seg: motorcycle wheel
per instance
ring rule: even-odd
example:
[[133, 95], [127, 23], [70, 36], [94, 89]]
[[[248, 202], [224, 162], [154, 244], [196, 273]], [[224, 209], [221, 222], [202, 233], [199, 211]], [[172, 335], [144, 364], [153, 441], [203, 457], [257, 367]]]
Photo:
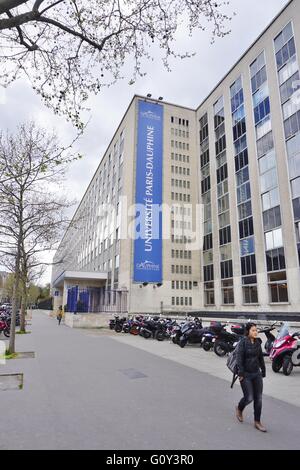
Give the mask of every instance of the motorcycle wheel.
[[286, 376], [290, 376], [293, 370], [293, 364], [292, 360], [290, 356], [285, 356], [283, 360], [283, 374]]
[[227, 348], [224, 347], [223, 343], [220, 342], [216, 342], [214, 346], [214, 350], [215, 354], [219, 357], [225, 357], [227, 353]]
[[147, 331], [144, 331], [142, 335], [145, 339], [149, 339], [151, 337], [151, 333]]
[[178, 344], [178, 341], [176, 337], [173, 337], [172, 340], [173, 344]]
[[273, 372], [277, 373], [281, 370], [282, 366], [282, 360], [280, 359], [276, 359], [272, 361], [272, 368]]
[[10, 331], [8, 330], [4, 330], [3, 332], [5, 337], [8, 337], [6, 338], [10, 337]]
[[186, 339], [182, 339], [182, 341], [180, 338], [179, 342], [179, 346], [182, 348], [183, 348], [187, 345], [187, 341]]
[[156, 340], [159, 341], [164, 341], [164, 333], [159, 331], [158, 331], [155, 336]]
[[121, 333], [122, 331], [122, 326], [120, 325], [116, 325], [115, 330], [117, 333]]
[[204, 351], [209, 352], [211, 349], [211, 343], [207, 342], [204, 342], [202, 346], [204, 350]]

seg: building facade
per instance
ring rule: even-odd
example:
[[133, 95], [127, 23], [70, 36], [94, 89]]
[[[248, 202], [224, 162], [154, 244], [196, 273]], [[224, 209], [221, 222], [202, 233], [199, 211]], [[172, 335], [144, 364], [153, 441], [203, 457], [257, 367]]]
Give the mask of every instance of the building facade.
[[[300, 2], [293, 0], [288, 4], [198, 108], [191, 109], [138, 96], [134, 97], [89, 186], [55, 257], [56, 266], [53, 271], [52, 282], [57, 303], [67, 303], [67, 294], [71, 288], [94, 289], [94, 308], [98, 311], [125, 303], [127, 312], [200, 311], [251, 311], [298, 312], [300, 305], [300, 231], [300, 83], [299, 68], [300, 32]], [[163, 205], [157, 219], [154, 207]], [[138, 210], [136, 204], [144, 204], [144, 210]], [[155, 235], [155, 220], [159, 221]]]

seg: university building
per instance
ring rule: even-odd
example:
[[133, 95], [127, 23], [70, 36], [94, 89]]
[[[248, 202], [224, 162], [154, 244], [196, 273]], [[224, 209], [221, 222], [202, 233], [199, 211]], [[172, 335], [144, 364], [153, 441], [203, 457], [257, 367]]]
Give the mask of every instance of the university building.
[[55, 256], [52, 278], [54, 306], [67, 305], [69, 310], [96, 312], [113, 311], [136, 313], [223, 311], [254, 312], [298, 312], [300, 307], [300, 87], [299, 64], [300, 38], [300, 1], [292, 0], [286, 6], [196, 110], [145, 97], [134, 96], [80, 204]]

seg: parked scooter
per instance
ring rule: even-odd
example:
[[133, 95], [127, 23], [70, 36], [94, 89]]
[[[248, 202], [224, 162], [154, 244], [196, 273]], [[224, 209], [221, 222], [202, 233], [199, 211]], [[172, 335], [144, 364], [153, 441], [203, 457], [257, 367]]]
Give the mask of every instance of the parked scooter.
[[183, 327], [181, 336], [178, 343], [181, 348], [183, 348], [188, 344], [197, 344], [201, 345], [202, 338], [204, 331], [202, 324], [202, 321], [197, 319]]
[[272, 362], [272, 370], [277, 374], [282, 368], [284, 375], [289, 376], [292, 372], [294, 367], [300, 366], [300, 332], [297, 332], [292, 335], [289, 332], [289, 323], [284, 323], [273, 345], [270, 355]]
[[214, 353], [220, 357], [224, 357], [227, 354], [233, 351], [236, 347], [241, 338], [244, 336], [244, 329], [245, 329], [244, 325], [233, 325], [231, 328], [232, 333], [228, 332], [225, 328], [221, 331], [217, 339], [214, 344]]
[[269, 327], [264, 327], [266, 328], [259, 329], [259, 333], [264, 333], [266, 336], [267, 340], [264, 347], [265, 347], [265, 351], [264, 355], [267, 356], [269, 356], [273, 346], [274, 342], [276, 339], [275, 335], [271, 332], [274, 331], [276, 329], [276, 325], [278, 325], [278, 323], [277, 321]]

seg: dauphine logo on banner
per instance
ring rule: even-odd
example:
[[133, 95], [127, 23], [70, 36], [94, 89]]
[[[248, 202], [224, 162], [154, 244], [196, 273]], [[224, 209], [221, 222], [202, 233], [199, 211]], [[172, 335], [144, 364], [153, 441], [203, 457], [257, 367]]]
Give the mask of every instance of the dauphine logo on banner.
[[157, 114], [150, 110], [143, 112], [140, 113], [142, 118], [158, 121], [161, 121], [161, 116]]

